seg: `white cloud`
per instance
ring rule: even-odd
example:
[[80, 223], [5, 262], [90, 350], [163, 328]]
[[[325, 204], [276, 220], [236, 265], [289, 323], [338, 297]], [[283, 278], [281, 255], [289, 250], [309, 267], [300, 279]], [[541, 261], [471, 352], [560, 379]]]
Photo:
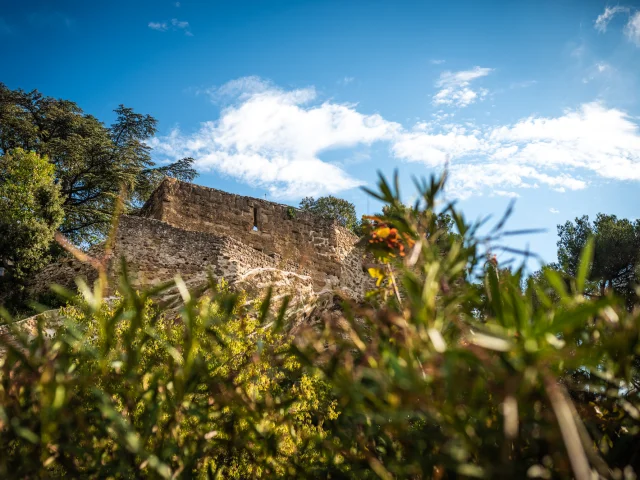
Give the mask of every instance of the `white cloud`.
[[184, 31], [185, 35], [189, 36], [193, 36], [192, 32], [190, 31], [189, 22], [185, 21], [179, 21], [178, 19], [174, 18], [171, 21], [171, 25], [176, 29]]
[[[619, 180], [633, 180], [640, 181], [640, 129], [627, 114], [617, 109], [607, 108], [599, 102], [583, 104], [578, 110], [568, 111], [562, 116], [557, 118], [531, 117], [521, 121], [512, 126], [496, 128], [491, 132], [490, 139], [504, 146], [519, 146], [518, 151], [506, 158], [512, 162], [556, 170], [563, 168], [588, 170], [601, 177]], [[562, 185], [569, 189], [581, 188], [585, 182], [580, 181]]]
[[[243, 182], [269, 189], [274, 196], [291, 198], [339, 192], [363, 184], [345, 170], [356, 157], [358, 162], [367, 161], [366, 147], [377, 142], [388, 143], [391, 157], [397, 160], [421, 163], [430, 168], [442, 168], [447, 161], [450, 165], [449, 195], [465, 198], [475, 195], [514, 196], [522, 188], [548, 188], [559, 192], [584, 189], [599, 179], [640, 182], [640, 128], [637, 121], [624, 112], [597, 102], [585, 104], [554, 117], [531, 116], [509, 125], [486, 126], [469, 123], [451, 123], [454, 119], [436, 116], [432, 122], [419, 121], [409, 129], [380, 115], [359, 113], [357, 105], [320, 100], [314, 87], [286, 90], [258, 77], [246, 77], [229, 82], [220, 88], [204, 90], [213, 100], [224, 105], [218, 119], [202, 123], [198, 131], [188, 134], [175, 130], [166, 136], [154, 138], [151, 142], [155, 153], [168, 160], [192, 155], [199, 170], [213, 170]], [[323, 152], [350, 149], [333, 163], [323, 159]]]
[[445, 60], [443, 59], [434, 59], [430, 60], [430, 63], [435, 65], [439, 65], [445, 63]]
[[640, 48], [640, 10], [635, 9], [625, 6], [615, 6], [613, 7], [606, 7], [604, 12], [598, 16], [595, 22], [595, 28], [601, 32], [606, 32], [608, 25], [612, 18], [619, 14], [625, 13], [629, 15], [628, 20], [624, 27], [624, 33], [628, 40]]
[[169, 136], [155, 138], [151, 143], [156, 152], [170, 158], [192, 156], [196, 158], [198, 168], [202, 170], [212, 169], [252, 185], [268, 188], [273, 196], [291, 198], [337, 192], [362, 185], [362, 182], [352, 177], [337, 165], [321, 160], [318, 155], [328, 150], [366, 145], [384, 139], [391, 140], [401, 125], [384, 120], [379, 114], [365, 115], [355, 111], [355, 106], [328, 102], [310, 105], [316, 98], [315, 88], [305, 88], [285, 91], [257, 78], [258, 77], [234, 80], [218, 89], [226, 99], [234, 91], [239, 100], [223, 109], [218, 120], [203, 123], [196, 133], [187, 136], [175, 129]]
[[432, 167], [441, 166], [446, 162], [487, 151], [487, 145], [482, 139], [473, 134], [468, 134], [462, 127], [461, 129], [447, 132], [434, 132], [424, 131], [404, 132], [397, 135], [391, 147], [393, 155], [398, 158], [414, 162], [420, 162]]
[[433, 103], [437, 105], [447, 105], [452, 106], [465, 107], [486, 96], [488, 92], [486, 89], [481, 89], [475, 90], [470, 87], [471, 82], [479, 78], [486, 76], [494, 69], [477, 66], [470, 70], [456, 72], [446, 71], [441, 74], [436, 86], [440, 89], [433, 98]]
[[477, 66], [470, 70], [454, 72], [446, 71], [442, 73], [438, 82], [437, 86], [450, 85], [467, 85], [474, 80], [488, 75], [494, 69]]
[[181, 29], [185, 29], [189, 28], [189, 23], [186, 21], [179, 21], [178, 19], [174, 18], [171, 20], [171, 24], [177, 28]]
[[624, 29], [626, 35], [629, 40], [633, 42], [636, 46], [640, 47], [640, 11], [638, 11], [633, 15], [631, 16], [629, 20]]
[[623, 6], [615, 6], [613, 7], [606, 7], [604, 12], [598, 16], [595, 22], [595, 28], [599, 31], [604, 33], [607, 29], [609, 23], [613, 18], [615, 16], [620, 13], [628, 13], [630, 8]]
[[[270, 82], [263, 79], [257, 76], [248, 76], [232, 80], [219, 87], [213, 87], [196, 91], [198, 94], [203, 93], [209, 96], [212, 102], [219, 104], [227, 104], [231, 102], [235, 102], [244, 101], [255, 95], [271, 90], [275, 90], [278, 88]], [[298, 95], [303, 90], [298, 90]], [[315, 97], [315, 90], [313, 94]], [[305, 89], [308, 91], [311, 89]]]
[[[430, 115], [434, 118], [434, 119], [440, 122], [442, 122], [447, 119], [452, 119], [455, 115], [454, 113], [450, 112], [446, 112], [443, 110], [438, 110], [438, 111]], [[414, 125], [414, 129], [419, 129], [418, 126], [423, 124], [419, 124]], [[429, 124], [423, 122], [425, 126]]]
[[561, 212], [558, 209], [551, 207], [549, 210], [550, 213], [554, 214], [558, 214]]
[[519, 198], [520, 196], [518, 193], [510, 191], [500, 190], [494, 190], [492, 194], [494, 196], [500, 196], [512, 198]]
[[165, 22], [149, 22], [148, 27], [154, 30], [164, 32], [170, 29], [174, 31], [182, 31], [187, 36], [194, 36], [190, 30], [189, 22], [185, 21], [181, 21], [173, 17], [169, 23]]
[[351, 83], [355, 80], [355, 77], [349, 76], [345, 76], [345, 77], [339, 80], [338, 79], [338, 84], [343, 85], [347, 85]]
[[491, 128], [467, 128], [463, 126], [454, 126], [423, 124], [420, 129], [399, 132], [390, 148], [395, 157], [409, 161], [421, 162], [430, 167], [441, 167], [448, 159], [451, 163], [449, 192], [453, 195], [462, 198], [485, 192], [496, 194], [495, 190], [511, 190], [515, 188], [528, 188], [542, 185], [560, 192], [584, 189], [595, 178], [640, 181], [640, 127], [625, 113], [596, 102], [582, 105], [579, 109], [567, 111], [559, 117], [530, 117], [510, 125]]
[[538, 182], [553, 188], [561, 188], [566, 184], [570, 184], [573, 189], [582, 189], [587, 184], [573, 178], [569, 174], [555, 172], [554, 176], [543, 172], [534, 166], [503, 162], [498, 163], [452, 164], [447, 190], [453, 197], [464, 199], [486, 192], [493, 194], [498, 190], [506, 188], [512, 189], [517, 188], [538, 188]]
[[168, 28], [166, 22], [149, 22], [148, 27], [154, 30], [161, 31], [166, 31]]

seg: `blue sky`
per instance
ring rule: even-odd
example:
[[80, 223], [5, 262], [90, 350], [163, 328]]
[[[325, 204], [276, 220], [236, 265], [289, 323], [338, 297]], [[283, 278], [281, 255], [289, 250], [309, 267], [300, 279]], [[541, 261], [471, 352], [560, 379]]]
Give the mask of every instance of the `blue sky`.
[[87, 112], [110, 124], [114, 107], [121, 103], [159, 119], [159, 135], [151, 141], [158, 162], [189, 155], [197, 159], [200, 184], [295, 205], [303, 195], [335, 194], [354, 202], [359, 213], [373, 213], [377, 206], [357, 187], [375, 184], [378, 169], [389, 176], [398, 167], [407, 200], [412, 200], [411, 175], [424, 176], [440, 171], [448, 158], [452, 170], [446, 198], [458, 198], [463, 211], [472, 219], [489, 213], [499, 216], [512, 197], [518, 200], [510, 228], [547, 228], [548, 233], [510, 241], [513, 246], [529, 245], [547, 261], [555, 260], [556, 225], [580, 215], [604, 212], [637, 219], [640, 194], [640, 2], [614, 3], [587, 0], [521, 1], [208, 1], [39, 1], [4, 2], [0, 14], [0, 80], [12, 88], [37, 89], [47, 95], [74, 100]]

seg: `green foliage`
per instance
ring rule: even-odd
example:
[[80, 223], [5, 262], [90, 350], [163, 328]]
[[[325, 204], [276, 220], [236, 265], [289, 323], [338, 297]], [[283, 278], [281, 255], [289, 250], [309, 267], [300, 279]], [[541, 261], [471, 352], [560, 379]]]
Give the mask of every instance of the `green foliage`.
[[12, 347], [2, 367], [0, 393], [0, 476], [4, 477], [127, 478], [146, 476], [155, 478], [190, 477], [208, 478], [209, 474], [227, 478], [293, 476], [298, 471], [297, 462], [310, 469], [327, 461], [312, 445], [327, 435], [323, 423], [337, 418], [336, 403], [316, 374], [306, 372], [289, 350], [291, 338], [262, 323], [270, 318], [250, 317], [242, 306], [243, 299], [229, 294], [224, 284], [214, 285], [215, 295], [195, 301], [188, 297], [180, 312], [162, 312], [151, 301], [147, 293], [140, 294], [131, 290], [124, 279], [125, 296], [106, 304], [87, 294], [87, 299], [61, 310], [67, 326], [53, 343], [40, 338], [34, 343], [22, 338], [21, 348]]
[[54, 232], [63, 220], [62, 202], [58, 186], [54, 181], [54, 168], [46, 159], [33, 152], [27, 152], [19, 148], [0, 156], [0, 233], [0, 266], [5, 268], [6, 275], [1, 278], [0, 291], [10, 283], [15, 285], [24, 281], [29, 274], [43, 265], [49, 260], [49, 250], [54, 238]]
[[165, 166], [157, 167], [151, 159], [150, 148], [146, 142], [156, 131], [156, 121], [152, 116], [137, 114], [131, 109], [121, 105], [115, 110], [116, 120], [111, 127], [106, 127], [94, 117], [86, 114], [73, 102], [44, 96], [37, 91], [11, 90], [0, 82], [0, 154], [19, 148], [46, 156], [55, 168], [55, 177], [60, 186], [65, 216], [60, 230], [77, 244], [94, 243], [101, 240], [108, 229], [116, 200], [124, 186], [130, 197], [128, 208], [135, 208], [141, 204], [166, 175], [185, 180], [192, 180], [197, 174], [192, 167], [193, 159], [186, 158]]
[[589, 238], [593, 237], [593, 264], [585, 286], [589, 294], [604, 295], [606, 289], [611, 288], [618, 294], [626, 298], [629, 308], [638, 300], [634, 289], [636, 284], [640, 283], [640, 273], [638, 269], [640, 258], [640, 219], [633, 222], [626, 219], [619, 219], [614, 215], [607, 215], [600, 213], [592, 224], [587, 216], [575, 218], [575, 223], [567, 222], [563, 225], [558, 225], [558, 259], [562, 270], [572, 277], [578, 275], [578, 271], [580, 254], [585, 247]]
[[[259, 304], [212, 284], [209, 293], [188, 292], [182, 281], [143, 292], [133, 291], [124, 275], [118, 300], [104, 303], [101, 283], [62, 312], [65, 323], [51, 340], [44, 336], [41, 324], [35, 339], [20, 337], [17, 345], [6, 343], [0, 378], [0, 475], [17, 477], [304, 478], [634, 478], [640, 467], [640, 379], [636, 360], [640, 347], [640, 308], [630, 312], [613, 292], [595, 298], [584, 294], [597, 243], [589, 244], [577, 259], [576, 276], [570, 277], [551, 268], [525, 280], [522, 270], [503, 269], [485, 250], [505, 235], [502, 219], [486, 236], [477, 234], [483, 222], [468, 223], [452, 204], [439, 213], [434, 210], [444, 182], [436, 179], [418, 185], [421, 207], [388, 209], [364, 239], [384, 268], [378, 268], [380, 294], [373, 304], [346, 303], [314, 324], [288, 325], [285, 302], [274, 306], [270, 292]], [[155, 295], [175, 285], [184, 302], [177, 310], [152, 303]], [[400, 205], [398, 187], [381, 179], [376, 197], [391, 207]], [[448, 214], [456, 233], [437, 218]]]
[[304, 197], [300, 203], [299, 210], [309, 212], [322, 218], [329, 220], [334, 220], [340, 225], [352, 231], [356, 231], [358, 227], [358, 221], [354, 205], [346, 200], [335, 197], [330, 195], [316, 199], [312, 197]]

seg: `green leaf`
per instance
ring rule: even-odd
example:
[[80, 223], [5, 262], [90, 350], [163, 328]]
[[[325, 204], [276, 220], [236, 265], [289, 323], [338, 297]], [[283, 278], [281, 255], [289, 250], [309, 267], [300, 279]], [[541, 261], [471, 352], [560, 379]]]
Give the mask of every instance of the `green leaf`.
[[594, 237], [592, 235], [587, 241], [580, 257], [579, 266], [576, 278], [576, 294], [583, 294], [585, 283], [590, 271], [593, 260], [595, 241]]
[[499, 282], [496, 269], [489, 266], [486, 277], [489, 285], [489, 296], [491, 305], [494, 313], [500, 324], [504, 326], [503, 304], [502, 299]]
[[561, 299], [564, 300], [568, 298], [568, 294], [565, 283], [561, 275], [554, 270], [548, 269], [543, 273], [551, 286]]
[[271, 303], [272, 296], [273, 292], [273, 288], [270, 286], [267, 290], [265, 297], [260, 305], [260, 309], [259, 322], [261, 325], [264, 324], [268, 314]]

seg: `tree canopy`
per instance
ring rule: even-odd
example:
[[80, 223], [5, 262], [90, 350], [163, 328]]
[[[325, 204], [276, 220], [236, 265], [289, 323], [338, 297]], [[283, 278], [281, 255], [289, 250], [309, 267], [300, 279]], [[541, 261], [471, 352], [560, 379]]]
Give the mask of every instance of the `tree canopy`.
[[635, 286], [640, 279], [638, 268], [640, 257], [640, 219], [633, 222], [627, 219], [620, 219], [615, 216], [599, 213], [592, 223], [586, 215], [575, 219], [575, 223], [569, 221], [562, 225], [558, 225], [558, 259], [560, 267], [566, 274], [573, 276], [577, 275], [580, 255], [590, 237], [594, 237], [594, 250], [593, 263], [588, 280], [592, 282], [590, 294], [603, 295], [607, 289], [611, 289], [632, 304], [635, 299]]
[[47, 158], [32, 152], [17, 149], [0, 156], [0, 233], [0, 267], [7, 269], [3, 283], [10, 282], [14, 284], [23, 281], [27, 275], [47, 262], [49, 249], [54, 237], [54, 232], [63, 220], [62, 202], [59, 185], [55, 185], [54, 168]]
[[302, 199], [299, 206], [300, 210], [310, 212], [316, 215], [329, 220], [335, 220], [339, 224], [344, 227], [355, 232], [358, 226], [358, 221], [354, 204], [345, 200], [330, 195], [315, 199], [312, 197], [306, 197]]
[[135, 208], [145, 200], [166, 174], [190, 182], [196, 175], [191, 157], [167, 165], [157, 166], [151, 157], [151, 149], [146, 141], [155, 134], [157, 122], [152, 116], [137, 113], [132, 109], [121, 105], [115, 110], [116, 120], [109, 128], [92, 115], [85, 114], [79, 106], [71, 101], [44, 96], [37, 91], [11, 90], [0, 82], [0, 154], [5, 154], [12, 149], [21, 148], [47, 158], [54, 167], [54, 176], [59, 185], [65, 217], [59, 230], [76, 242], [88, 244], [101, 240], [109, 224], [116, 200], [124, 187], [127, 193], [127, 209]]

